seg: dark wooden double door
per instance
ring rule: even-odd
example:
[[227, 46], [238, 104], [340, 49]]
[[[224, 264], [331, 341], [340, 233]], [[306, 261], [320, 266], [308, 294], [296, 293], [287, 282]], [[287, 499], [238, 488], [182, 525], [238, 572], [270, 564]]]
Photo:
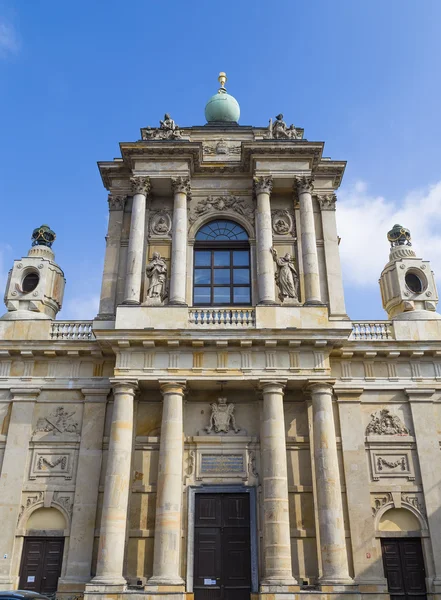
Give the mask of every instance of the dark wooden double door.
[[420, 539], [416, 538], [398, 538], [394, 539], [381, 539], [383, 563], [385, 574], [388, 584], [388, 589], [391, 600], [426, 600], [425, 572], [424, 563]]
[[195, 509], [194, 577], [194, 590], [195, 600], [249, 600], [251, 591], [250, 509], [250, 500], [248, 494], [196, 494]]
[[64, 538], [29, 537], [25, 538], [22, 557], [19, 588], [22, 590], [30, 590], [44, 595], [53, 594], [57, 589], [58, 580], [60, 576], [61, 572], [64, 542]]

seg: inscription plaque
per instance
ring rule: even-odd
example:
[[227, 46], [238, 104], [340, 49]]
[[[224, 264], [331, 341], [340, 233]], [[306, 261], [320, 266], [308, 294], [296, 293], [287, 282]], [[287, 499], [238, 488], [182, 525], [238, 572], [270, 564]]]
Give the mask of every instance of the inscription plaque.
[[223, 473], [241, 473], [244, 471], [243, 454], [237, 454], [221, 455], [215, 454], [201, 454], [201, 466], [200, 470], [201, 474], [209, 474], [214, 473], [218, 474]]

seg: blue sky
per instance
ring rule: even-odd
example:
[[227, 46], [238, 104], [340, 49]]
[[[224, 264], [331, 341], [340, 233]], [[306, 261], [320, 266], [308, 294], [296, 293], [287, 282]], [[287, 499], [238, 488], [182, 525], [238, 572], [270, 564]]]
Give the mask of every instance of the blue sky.
[[338, 220], [348, 313], [353, 319], [384, 319], [377, 282], [388, 255], [387, 230], [399, 219], [412, 230], [415, 249], [431, 261], [434, 269], [441, 277], [441, 164], [439, 144], [441, 137], [440, 101], [441, 93], [441, 2], [437, 0], [308, 0], [202, 2], [198, 0], [160, 2], [145, 0], [118, 1], [0, 0], [0, 187], [3, 233], [0, 243], [0, 286], [14, 258], [26, 255], [33, 227], [48, 222], [57, 234], [55, 254], [68, 279], [62, 318], [93, 318], [99, 293], [107, 218], [107, 191], [103, 188], [95, 162], [119, 156], [118, 142], [139, 139], [139, 127], [156, 124], [167, 110], [181, 127], [204, 123], [204, 105], [217, 88], [217, 75], [220, 70], [228, 72], [228, 90], [241, 104], [241, 124], [264, 126], [270, 117], [283, 111], [286, 121], [304, 128], [306, 139], [326, 141], [325, 156], [348, 160], [344, 183], [339, 193]]

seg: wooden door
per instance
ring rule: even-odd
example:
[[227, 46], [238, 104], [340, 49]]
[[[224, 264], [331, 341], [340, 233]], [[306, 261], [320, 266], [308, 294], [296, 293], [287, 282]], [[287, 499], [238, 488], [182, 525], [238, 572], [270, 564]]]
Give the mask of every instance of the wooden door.
[[197, 494], [195, 505], [194, 583], [195, 600], [249, 600], [251, 589], [250, 513], [249, 500], [249, 494]]
[[381, 539], [383, 561], [384, 569], [388, 584], [388, 590], [392, 600], [426, 600], [425, 573], [424, 562], [422, 553], [421, 542], [419, 538], [390, 538], [392, 539]]
[[57, 589], [58, 580], [60, 576], [61, 572], [64, 542], [64, 538], [39, 538], [27, 537], [24, 543], [20, 575], [19, 589], [34, 591], [43, 594], [53, 594]]

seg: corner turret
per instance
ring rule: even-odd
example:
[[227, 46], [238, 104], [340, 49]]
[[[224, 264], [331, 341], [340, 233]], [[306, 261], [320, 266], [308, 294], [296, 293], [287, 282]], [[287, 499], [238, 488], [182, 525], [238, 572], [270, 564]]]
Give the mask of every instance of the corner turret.
[[9, 273], [4, 299], [8, 312], [2, 316], [0, 320], [29, 320], [54, 319], [61, 308], [65, 284], [64, 273], [55, 262], [55, 255], [51, 248], [56, 236], [47, 224], [34, 229], [32, 236], [32, 246], [28, 253], [27, 257], [14, 261], [14, 265]]
[[386, 235], [391, 245], [389, 261], [383, 270], [379, 279], [383, 306], [391, 320], [428, 320], [441, 319], [441, 315], [435, 312], [438, 301], [438, 295], [434, 275], [430, 267], [430, 263], [419, 258], [412, 248], [410, 231], [397, 223]]

